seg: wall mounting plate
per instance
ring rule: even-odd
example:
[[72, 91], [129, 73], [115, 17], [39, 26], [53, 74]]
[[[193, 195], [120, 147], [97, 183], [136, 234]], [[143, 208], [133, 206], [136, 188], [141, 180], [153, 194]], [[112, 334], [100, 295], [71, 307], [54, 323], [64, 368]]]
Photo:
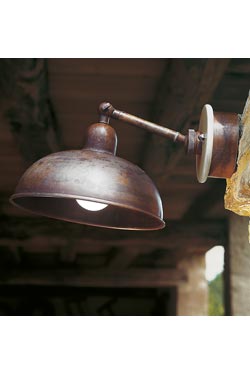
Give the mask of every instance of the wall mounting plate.
[[213, 108], [207, 104], [203, 107], [201, 115], [198, 132], [205, 135], [205, 139], [202, 143], [201, 153], [196, 155], [196, 168], [197, 178], [200, 183], [204, 183], [207, 179], [209, 174], [211, 164], [213, 148], [213, 139], [214, 135], [213, 131], [214, 117]]
[[202, 142], [201, 151], [202, 152], [196, 155], [196, 166], [197, 178], [200, 183], [205, 183], [208, 177], [221, 178], [230, 178], [235, 171], [238, 151], [239, 137], [239, 116], [235, 113], [214, 112], [212, 106], [207, 104], [202, 109], [199, 126], [198, 133], [205, 135], [205, 139]]

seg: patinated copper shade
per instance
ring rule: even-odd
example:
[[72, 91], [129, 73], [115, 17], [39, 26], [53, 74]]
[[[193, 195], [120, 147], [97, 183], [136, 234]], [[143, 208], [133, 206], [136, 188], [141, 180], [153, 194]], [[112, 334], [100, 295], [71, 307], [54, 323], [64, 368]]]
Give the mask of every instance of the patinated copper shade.
[[[88, 131], [88, 137], [86, 147], [81, 150], [67, 151], [55, 153], [41, 159], [32, 165], [24, 174], [20, 180], [14, 194], [11, 198], [11, 202], [17, 206], [37, 214], [63, 220], [77, 223], [110, 228], [133, 230], [152, 230], [164, 228], [162, 204], [158, 191], [152, 181], [140, 168], [125, 160], [115, 156], [117, 140], [114, 129], [106, 124], [97, 123], [91, 126]], [[81, 207], [76, 200], [102, 203], [104, 208], [95, 212]]]

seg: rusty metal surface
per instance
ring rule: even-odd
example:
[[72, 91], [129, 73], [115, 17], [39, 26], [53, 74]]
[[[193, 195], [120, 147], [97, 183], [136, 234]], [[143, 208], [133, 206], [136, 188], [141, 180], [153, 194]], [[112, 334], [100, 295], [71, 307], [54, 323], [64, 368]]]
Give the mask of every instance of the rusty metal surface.
[[[114, 129], [104, 124], [94, 124], [89, 129], [87, 145], [83, 150], [66, 151], [52, 154], [34, 163], [21, 178], [14, 194], [11, 198], [11, 202], [20, 207], [38, 214], [67, 221], [103, 227], [136, 230], [151, 230], [164, 228], [162, 205], [158, 191], [152, 181], [140, 168], [125, 160], [115, 156], [116, 146], [116, 137]], [[84, 209], [77, 204], [76, 199], [80, 199], [107, 204], [106, 209], [99, 211], [89, 211]]]
[[232, 113], [214, 112], [214, 133], [213, 150], [210, 170], [208, 175], [212, 177], [225, 178], [230, 178], [234, 172], [236, 168], [236, 163], [238, 150], [239, 138], [239, 121], [237, 113]]
[[181, 143], [185, 144], [186, 137], [180, 133], [163, 126], [150, 122], [141, 118], [125, 112], [116, 109], [109, 103], [104, 102], [99, 105], [99, 112], [101, 116], [105, 115], [118, 120], [123, 121], [131, 125], [141, 128], [154, 134], [159, 135], [168, 139], [171, 139], [172, 141]]
[[85, 147], [87, 149], [93, 150], [101, 152], [106, 152], [110, 153], [114, 155], [116, 154], [117, 144], [117, 136], [115, 130], [110, 126], [104, 123], [96, 123], [89, 126], [89, 127], [87, 131], [87, 141]]
[[202, 145], [203, 137], [204, 135], [197, 132], [193, 129], [188, 129], [188, 133], [186, 139], [186, 153], [192, 155], [200, 155], [202, 151]]
[[[239, 135], [239, 131], [238, 118], [237, 114], [218, 112], [214, 114], [214, 133], [213, 150], [209, 175], [210, 177], [227, 178], [231, 176], [235, 170], [238, 147]], [[185, 136], [173, 130], [158, 125], [122, 111], [116, 109], [109, 103], [105, 102], [100, 104], [99, 109], [100, 116], [107, 116], [107, 119], [112, 118], [126, 122], [129, 124], [139, 127], [152, 133], [170, 139], [175, 142], [179, 142], [185, 145], [187, 153], [199, 155], [201, 154], [202, 143], [201, 134], [191, 129], [187, 130], [189, 135]]]

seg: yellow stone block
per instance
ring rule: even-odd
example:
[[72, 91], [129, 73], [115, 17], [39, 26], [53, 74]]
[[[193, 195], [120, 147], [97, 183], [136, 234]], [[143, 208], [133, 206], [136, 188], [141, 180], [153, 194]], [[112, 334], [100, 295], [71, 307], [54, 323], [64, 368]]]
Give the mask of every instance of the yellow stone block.
[[237, 169], [230, 179], [227, 179], [227, 186], [225, 195], [224, 199], [225, 203], [225, 208], [232, 211], [237, 214], [243, 216], [250, 216], [250, 96], [249, 94], [241, 119], [243, 133], [239, 145], [239, 150], [237, 162]]

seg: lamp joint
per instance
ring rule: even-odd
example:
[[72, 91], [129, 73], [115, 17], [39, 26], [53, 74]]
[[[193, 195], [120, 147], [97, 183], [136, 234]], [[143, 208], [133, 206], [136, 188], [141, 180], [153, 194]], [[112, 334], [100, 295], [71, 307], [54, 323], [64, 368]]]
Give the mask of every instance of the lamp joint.
[[202, 148], [202, 144], [205, 140], [206, 139], [206, 135], [195, 131], [194, 129], [188, 129], [188, 133], [186, 139], [186, 150], [187, 154], [193, 154], [198, 155], [196, 154], [201, 154]]

